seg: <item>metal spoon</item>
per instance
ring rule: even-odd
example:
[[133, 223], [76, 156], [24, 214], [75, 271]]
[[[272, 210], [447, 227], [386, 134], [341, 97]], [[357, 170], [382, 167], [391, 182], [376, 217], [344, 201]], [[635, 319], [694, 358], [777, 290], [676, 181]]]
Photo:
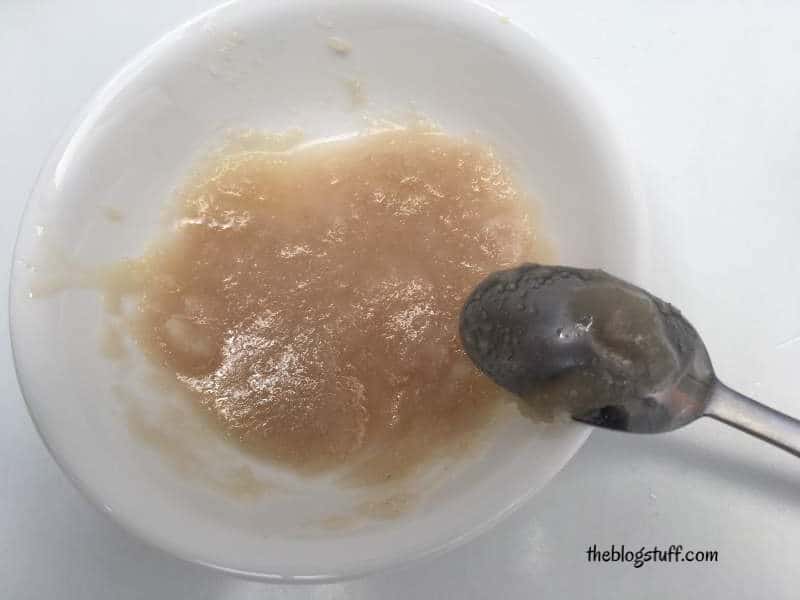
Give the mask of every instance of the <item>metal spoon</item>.
[[674, 307], [643, 290], [599, 270], [528, 264], [516, 268], [491, 274], [471, 293], [461, 313], [460, 332], [465, 351], [479, 368], [501, 386], [522, 397], [532, 412], [547, 416], [564, 411], [576, 420], [610, 429], [640, 433], [657, 433], [677, 429], [702, 416], [713, 417], [800, 457], [800, 421], [765, 406], [725, 386], [716, 378], [705, 345], [692, 325]]

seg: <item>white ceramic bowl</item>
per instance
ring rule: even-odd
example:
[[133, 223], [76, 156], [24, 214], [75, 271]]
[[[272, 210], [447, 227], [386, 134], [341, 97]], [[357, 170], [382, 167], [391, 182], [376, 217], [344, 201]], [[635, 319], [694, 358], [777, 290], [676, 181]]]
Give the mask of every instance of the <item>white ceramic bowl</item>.
[[[139, 537], [182, 558], [247, 576], [291, 580], [326, 580], [354, 576], [444, 551], [488, 528], [544, 485], [578, 449], [589, 433], [579, 425], [537, 426], [521, 418], [500, 419], [474, 456], [445, 470], [438, 467], [407, 486], [415, 501], [409, 510], [389, 519], [335, 520], [360, 503], [376, 499], [374, 490], [344, 489], [326, 480], [304, 480], [243, 455], [224, 444], [207, 448], [200, 469], [177, 471], [172, 461], [131, 432], [124, 399], [111, 391], [120, 385], [138, 401], [146, 419], [157, 419], [173, 400], [149, 385], [138, 361], [112, 362], [97, 351], [104, 316], [99, 295], [91, 290], [69, 290], [39, 299], [28, 298], [36, 261], [58, 247], [58, 258], [81, 264], [97, 264], [135, 253], [153, 236], [161, 207], [196, 156], [230, 127], [254, 127], [277, 131], [298, 127], [310, 138], [344, 134], [363, 128], [362, 114], [352, 111], [343, 79], [361, 80], [369, 101], [367, 113], [377, 117], [413, 108], [453, 133], [478, 133], [514, 165], [522, 182], [539, 200], [541, 217], [563, 263], [603, 267], [635, 280], [641, 223], [637, 207], [632, 206], [615, 150], [581, 89], [537, 42], [490, 10], [475, 3], [418, 0], [289, 0], [269, 3], [230, 2], [173, 31], [140, 54], [97, 94], [44, 166], [29, 203], [16, 247], [11, 296], [11, 331], [19, 379], [33, 419], [54, 457], [85, 495]], [[278, 483], [256, 501], [216, 492], [203, 478], [226, 462], [250, 468], [255, 477]], [[338, 55], [326, 45], [332, 35], [352, 44], [350, 55]], [[126, 218], [117, 224], [103, 218], [101, 206], [118, 208]]]

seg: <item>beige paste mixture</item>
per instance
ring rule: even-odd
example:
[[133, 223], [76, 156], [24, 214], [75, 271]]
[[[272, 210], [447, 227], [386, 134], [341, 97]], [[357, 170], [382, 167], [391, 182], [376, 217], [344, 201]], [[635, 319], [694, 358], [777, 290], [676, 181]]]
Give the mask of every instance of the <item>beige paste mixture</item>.
[[168, 370], [231, 440], [269, 460], [311, 474], [345, 466], [360, 481], [376, 482], [405, 475], [434, 455], [463, 446], [491, 419], [494, 408], [502, 401], [502, 391], [475, 369], [460, 347], [457, 324], [462, 303], [473, 287], [490, 271], [546, 258], [544, 246], [535, 239], [536, 228], [509, 173], [487, 148], [431, 130], [396, 129], [279, 152], [269, 149], [230, 149], [209, 160], [182, 189], [178, 197], [173, 230], [141, 257], [113, 267], [106, 281], [108, 288], [136, 296], [138, 306], [132, 321], [132, 335], [149, 358]]

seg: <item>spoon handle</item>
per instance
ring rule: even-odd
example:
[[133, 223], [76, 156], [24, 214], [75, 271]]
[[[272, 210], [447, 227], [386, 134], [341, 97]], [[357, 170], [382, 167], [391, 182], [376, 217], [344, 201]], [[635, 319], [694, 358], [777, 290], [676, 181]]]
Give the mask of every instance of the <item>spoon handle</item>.
[[717, 381], [711, 393], [710, 401], [706, 408], [705, 415], [723, 422], [780, 448], [800, 458], [800, 421], [764, 405], [736, 391]]

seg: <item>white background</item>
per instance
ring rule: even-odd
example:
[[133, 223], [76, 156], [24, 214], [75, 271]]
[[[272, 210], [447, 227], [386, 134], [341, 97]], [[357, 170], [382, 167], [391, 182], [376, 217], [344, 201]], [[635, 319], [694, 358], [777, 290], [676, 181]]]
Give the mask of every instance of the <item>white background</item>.
[[[678, 433], [645, 438], [597, 431], [569, 466], [536, 498], [493, 531], [443, 557], [403, 570], [348, 583], [311, 587], [275, 586], [237, 580], [174, 560], [130, 538], [80, 497], [48, 456], [27, 415], [15, 381], [7, 334], [6, 297], [2, 294], [0, 358], [0, 598], [116, 599], [371, 598], [793, 598], [800, 579], [800, 462], [716, 422], [699, 422]], [[590, 88], [619, 136], [632, 166], [637, 195], [650, 209], [652, 271], [640, 282], [681, 307], [705, 336], [719, 375], [730, 384], [781, 409], [800, 416], [795, 375], [800, 358], [800, 4], [786, 0], [609, 0], [604, 2], [499, 0], [490, 3], [528, 30], [576, 70]], [[2, 286], [7, 282], [14, 236], [28, 191], [45, 156], [73, 116], [97, 88], [142, 47], [215, 0], [109, 2], [105, 0], [0, 0], [0, 242]], [[638, 570], [627, 564], [586, 563], [586, 547], [613, 544], [635, 548], [654, 545], [719, 550], [717, 564], [649, 564]]]

